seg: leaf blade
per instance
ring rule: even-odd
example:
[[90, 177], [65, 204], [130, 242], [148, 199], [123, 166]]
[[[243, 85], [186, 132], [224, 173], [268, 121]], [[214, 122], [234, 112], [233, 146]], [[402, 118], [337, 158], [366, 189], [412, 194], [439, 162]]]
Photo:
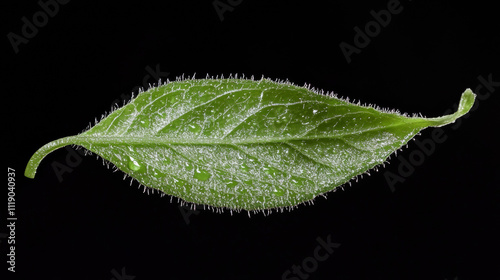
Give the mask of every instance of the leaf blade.
[[467, 112], [473, 105], [475, 95], [469, 90], [464, 91], [458, 111], [451, 115], [430, 119], [403, 116], [392, 112], [381, 111], [374, 108], [355, 105], [331, 96], [322, 95], [305, 88], [263, 79], [259, 81], [235, 79], [216, 80], [207, 79], [173, 82], [144, 92], [131, 102], [111, 114], [89, 130], [79, 135], [66, 138], [39, 150], [30, 161], [25, 173], [27, 177], [34, 177], [37, 166], [45, 154], [64, 144], [74, 144], [82, 146], [109, 161], [144, 185], [151, 187], [189, 202], [233, 209], [253, 210], [295, 206], [325, 193], [384, 162], [390, 154], [405, 144], [421, 130], [429, 126], [440, 126], [450, 123]]

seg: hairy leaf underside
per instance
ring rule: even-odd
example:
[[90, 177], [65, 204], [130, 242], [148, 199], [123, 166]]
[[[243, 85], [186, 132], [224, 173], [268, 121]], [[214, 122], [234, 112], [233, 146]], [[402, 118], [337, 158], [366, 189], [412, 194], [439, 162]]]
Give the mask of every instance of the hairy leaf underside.
[[60, 147], [70, 144], [79, 145], [97, 154], [144, 185], [191, 203], [235, 210], [258, 210], [275, 208], [292, 207], [326, 193], [386, 161], [389, 156], [404, 145], [425, 127], [446, 125], [467, 112], [473, 106], [475, 95], [469, 90], [464, 91], [458, 111], [454, 114], [436, 118], [413, 117], [372, 107], [353, 104], [329, 94], [322, 94], [308, 88], [267, 80], [231, 79], [191, 79], [167, 83], [140, 93], [134, 100], [111, 113], [92, 128], [78, 135], [59, 139], [44, 146], [33, 155], [26, 170], [26, 176], [33, 178], [39, 163], [46, 154]]

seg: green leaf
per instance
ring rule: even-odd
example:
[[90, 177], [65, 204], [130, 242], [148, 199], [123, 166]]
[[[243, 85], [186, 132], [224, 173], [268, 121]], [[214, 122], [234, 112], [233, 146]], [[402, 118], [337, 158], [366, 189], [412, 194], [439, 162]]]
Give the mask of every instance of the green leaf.
[[399, 149], [424, 128], [449, 124], [469, 111], [476, 97], [469, 88], [463, 93], [457, 113], [435, 118], [412, 117], [387, 110], [353, 104], [329, 94], [323, 94], [305, 87], [263, 79], [262, 80], [232, 79], [185, 80], [167, 83], [139, 94], [133, 101], [110, 114], [93, 127], [79, 135], [58, 139], [43, 146], [31, 158], [25, 172], [26, 177], [33, 178], [37, 167], [44, 156], [54, 150], [69, 144], [79, 145], [99, 155], [144, 185], [181, 199], [187, 202], [234, 210], [258, 210], [275, 208], [292, 207], [326, 193], [377, 166], [384, 163], [393, 152]]

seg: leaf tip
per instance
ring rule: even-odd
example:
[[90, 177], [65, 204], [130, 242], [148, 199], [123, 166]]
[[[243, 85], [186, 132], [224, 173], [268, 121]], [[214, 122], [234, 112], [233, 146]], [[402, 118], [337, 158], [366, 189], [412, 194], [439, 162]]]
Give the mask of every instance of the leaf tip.
[[436, 127], [440, 127], [452, 123], [457, 119], [468, 113], [473, 106], [475, 101], [476, 96], [469, 87], [462, 94], [459, 103], [457, 111], [455, 113], [435, 118], [428, 118], [427, 120], [431, 122], [431, 126]]
[[474, 104], [476, 96], [476, 94], [474, 94], [470, 88], [467, 88], [462, 94], [457, 112], [458, 114], [459, 112], [461, 117], [463, 115], [467, 113], [468, 113]]

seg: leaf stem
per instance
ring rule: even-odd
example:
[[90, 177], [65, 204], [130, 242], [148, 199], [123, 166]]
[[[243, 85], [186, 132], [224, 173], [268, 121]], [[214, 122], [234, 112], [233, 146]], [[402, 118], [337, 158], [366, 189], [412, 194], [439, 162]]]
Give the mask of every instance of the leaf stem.
[[36, 151], [30, 159], [25, 170], [24, 175], [29, 178], [33, 179], [36, 173], [36, 170], [42, 159], [48, 154], [55, 150], [68, 145], [73, 144], [74, 136], [64, 137], [48, 143]]

